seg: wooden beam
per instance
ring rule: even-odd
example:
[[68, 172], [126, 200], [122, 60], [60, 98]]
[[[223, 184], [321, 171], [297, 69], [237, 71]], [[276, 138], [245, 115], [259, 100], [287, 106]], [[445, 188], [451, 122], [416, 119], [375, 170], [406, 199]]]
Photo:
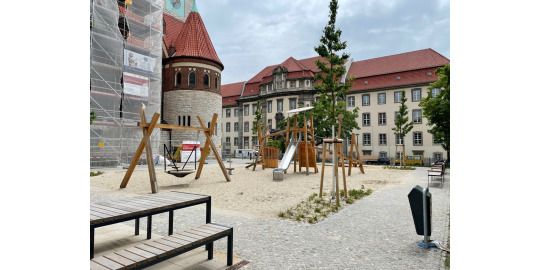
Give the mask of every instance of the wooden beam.
[[321, 175], [320, 186], [320, 190], [319, 197], [322, 197], [323, 186], [324, 176], [325, 165], [326, 155], [326, 149], [327, 145], [324, 141], [323, 144], [323, 151], [322, 156], [323, 154], [322, 161]]
[[[211, 148], [217, 161], [227, 182], [231, 181], [229, 176], [226, 171], [225, 166], [217, 149], [212, 141], [212, 137], [215, 129], [217, 125], [217, 121], [218, 115], [214, 112], [211, 122], [210, 127], [208, 131], [204, 133], [206, 137], [205, 148], [203, 149], [204, 153], [202, 155], [195, 179], [199, 179], [202, 172], [202, 168], [204, 164], [204, 161], [208, 156]], [[198, 115], [197, 118], [201, 126], [204, 126], [204, 123]]]
[[[210, 129], [203, 127], [197, 127], [183, 126], [168, 124], [158, 124], [157, 123], [156, 128], [164, 129], [168, 129], [182, 131], [207, 131]], [[139, 123], [139, 127], [140, 127], [144, 128], [150, 126], [146, 123], [141, 123], [143, 122]]]
[[[157, 180], [154, 167], [153, 158], [150, 140], [151, 134], [151, 133], [147, 136], [148, 130], [147, 132], [147, 128], [143, 128], [143, 137], [147, 137], [147, 142], [145, 144], [147, 163], [148, 170], [149, 174], [151, 189], [152, 193], [156, 193], [160, 190], [158, 190]], [[145, 124], [146, 126], [146, 118], [145, 113], [143, 108], [141, 108], [140, 116], [141, 118], [141, 123]]]
[[[195, 179], [199, 179], [204, 165], [206, 159], [209, 154], [210, 150], [209, 147], [209, 143], [210, 143], [208, 139], [206, 139], [204, 147], [202, 149], [201, 157], [199, 163], [199, 167], [197, 168], [197, 172], [195, 178]], [[197, 116], [197, 118], [202, 129], [204, 127], [204, 123], [200, 117], [201, 116]], [[205, 131], [205, 136], [207, 135]], [[210, 128], [211, 129], [212, 125]]]
[[306, 175], [309, 175], [309, 144], [310, 146], [307, 136], [308, 133], [307, 128], [307, 117], [304, 112], [304, 125], [303, 129], [304, 133], [304, 137], [305, 155]]
[[155, 113], [147, 129], [147, 133], [143, 135], [143, 137], [133, 157], [126, 173], [120, 186], [120, 188], [124, 188], [126, 187], [135, 168], [140, 158], [148, 140], [149, 135], [152, 134], [153, 131], [159, 119], [159, 113]]

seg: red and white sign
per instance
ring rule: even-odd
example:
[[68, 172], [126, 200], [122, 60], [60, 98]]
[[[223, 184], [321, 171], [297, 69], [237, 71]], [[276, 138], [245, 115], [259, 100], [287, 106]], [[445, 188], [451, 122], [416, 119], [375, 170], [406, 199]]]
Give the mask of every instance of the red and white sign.
[[125, 71], [123, 75], [124, 85], [124, 93], [143, 97], [148, 97], [149, 87], [149, 82], [147, 77], [142, 76], [135, 74], [126, 72]]
[[[198, 141], [183, 141], [182, 144], [181, 160], [184, 162], [189, 158], [189, 162], [197, 161], [199, 160], [201, 155], [200, 148], [200, 142]], [[191, 152], [195, 149], [196, 149], [193, 153]], [[191, 158], [190, 156], [191, 153]]]

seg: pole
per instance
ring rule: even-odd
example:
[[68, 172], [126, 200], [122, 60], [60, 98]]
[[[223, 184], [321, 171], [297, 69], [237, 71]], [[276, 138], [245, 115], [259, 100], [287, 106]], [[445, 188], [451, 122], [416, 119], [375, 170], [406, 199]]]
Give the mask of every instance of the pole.
[[426, 245], [427, 246], [430, 241], [430, 238], [428, 234], [428, 222], [427, 203], [427, 192], [429, 191], [428, 187], [427, 187], [423, 189], [423, 214], [424, 232], [424, 242]]
[[[335, 164], [336, 166], [335, 159], [335, 143], [333, 143], [331, 144], [332, 154], [332, 193], [333, 197], [336, 191], [335, 189], [336, 183], [336, 176], [335, 171], [336, 173], [336, 169]], [[335, 135], [335, 127], [336, 126], [332, 125], [332, 139], [334, 139]]]

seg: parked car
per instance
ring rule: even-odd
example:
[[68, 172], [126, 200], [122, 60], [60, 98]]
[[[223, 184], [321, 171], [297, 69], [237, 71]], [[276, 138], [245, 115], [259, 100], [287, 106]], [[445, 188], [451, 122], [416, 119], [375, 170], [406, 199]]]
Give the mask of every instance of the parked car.
[[370, 159], [364, 160], [365, 164], [380, 165], [390, 165], [390, 160], [389, 158], [385, 158], [379, 157], [381, 158], [374, 159]]

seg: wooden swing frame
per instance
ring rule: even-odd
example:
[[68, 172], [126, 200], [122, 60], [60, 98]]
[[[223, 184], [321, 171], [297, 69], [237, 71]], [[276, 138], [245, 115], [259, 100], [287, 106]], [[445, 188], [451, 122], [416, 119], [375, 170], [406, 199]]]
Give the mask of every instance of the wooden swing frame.
[[202, 131], [206, 137], [205, 145], [202, 149], [201, 157], [199, 163], [196, 174], [195, 179], [199, 179], [200, 178], [205, 161], [211, 149], [215, 157], [227, 182], [232, 181], [227, 173], [219, 152], [213, 142], [212, 137], [215, 131], [217, 124], [218, 114], [214, 112], [209, 128], [204, 128], [204, 122], [200, 116], [196, 116], [201, 127], [191, 127], [168, 124], [158, 124], [160, 114], [155, 112], [149, 124], [147, 123], [145, 114], [144, 107], [141, 107], [140, 114], [141, 121], [139, 125], [143, 132], [143, 136], [139, 145], [123, 178], [120, 188], [124, 188], [126, 187], [143, 152], [145, 149], [152, 193], [157, 193], [159, 189], [157, 182], [153, 160], [151, 144], [149, 142], [150, 137], [155, 128], [182, 131]]

